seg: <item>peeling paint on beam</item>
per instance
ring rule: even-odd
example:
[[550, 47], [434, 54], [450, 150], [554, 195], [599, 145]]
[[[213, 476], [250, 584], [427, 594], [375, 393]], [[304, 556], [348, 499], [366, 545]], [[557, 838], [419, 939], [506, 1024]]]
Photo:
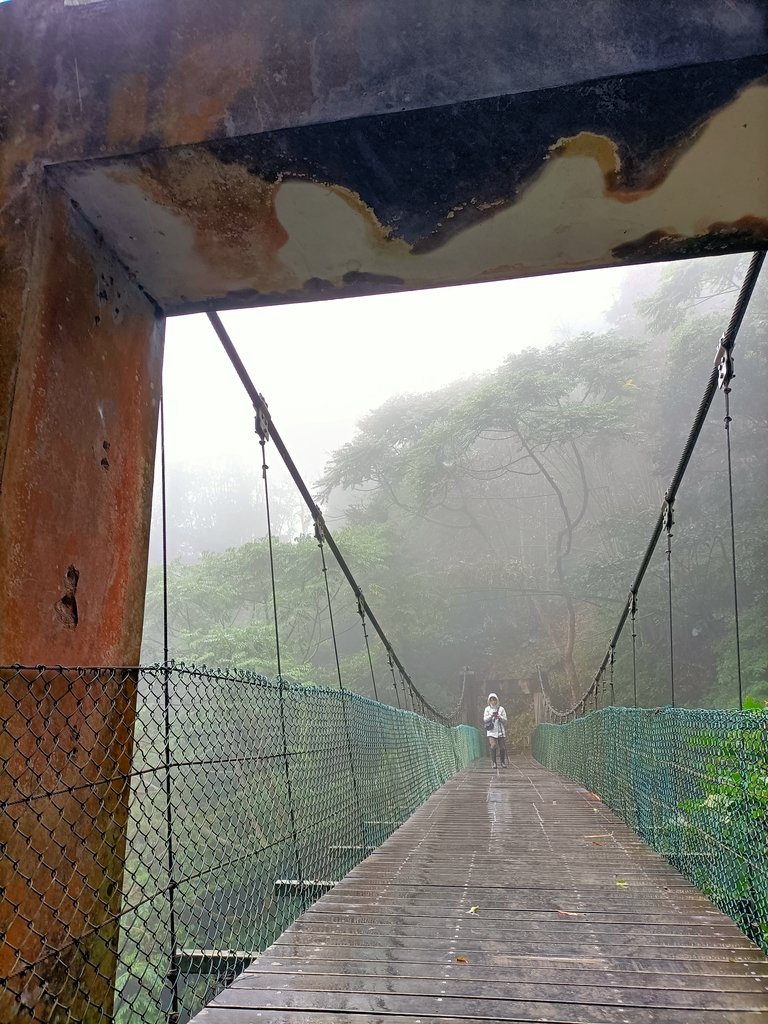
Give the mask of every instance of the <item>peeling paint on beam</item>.
[[422, 251], [443, 243], [448, 234], [517, 199], [563, 143], [572, 155], [579, 155], [573, 140], [605, 140], [607, 151], [597, 156], [612, 163], [607, 190], [630, 199], [658, 186], [683, 151], [690, 146], [717, 111], [731, 104], [744, 89], [768, 76], [768, 55], [729, 62], [586, 82], [567, 87], [484, 99], [448, 106], [314, 126], [211, 143], [208, 148], [221, 162], [242, 164], [257, 176], [272, 182], [296, 178], [342, 186], [358, 196], [391, 231]]
[[[304, 130], [216, 145], [165, 151], [132, 161], [107, 161], [56, 169], [55, 176], [83, 207], [85, 213], [164, 307], [172, 312], [215, 305], [237, 306], [446, 285], [751, 248], [764, 243], [768, 221], [768, 132], [768, 78], [737, 86], [740, 78], [729, 66], [718, 90], [709, 89], [709, 104], [725, 95], [726, 101], [683, 130], [683, 114], [669, 103], [666, 112], [675, 130], [665, 150], [661, 125], [646, 129], [644, 148], [595, 130], [595, 111], [570, 124], [592, 126], [563, 135], [562, 96], [550, 97], [550, 108], [535, 100], [540, 123], [518, 165], [498, 159], [498, 139], [510, 125], [509, 119], [482, 105], [471, 105], [482, 135], [472, 136], [473, 160], [468, 168], [462, 161], [469, 140], [426, 136], [418, 153], [411, 152], [413, 187], [410, 192], [396, 156], [388, 164], [378, 119], [312, 129], [301, 166], [298, 160]], [[686, 90], [678, 89], [680, 106], [688, 110], [689, 93], [702, 83], [702, 69], [685, 69]], [[379, 138], [362, 166], [343, 156], [364, 151], [369, 129]], [[647, 97], [658, 94], [659, 86], [637, 81], [634, 87]], [[337, 143], [324, 150], [317, 137], [328, 130]], [[342, 181], [330, 180], [329, 167], [347, 170]], [[741, 75], [768, 67], [751, 62], [741, 68]], [[549, 109], [555, 110], [553, 129], [545, 134]], [[519, 108], [512, 137], [520, 138]], [[646, 111], [639, 106], [634, 115], [642, 122]], [[438, 167], [428, 172], [433, 154]], [[391, 183], [400, 174], [399, 192]], [[483, 133], [488, 142], [480, 155]]]

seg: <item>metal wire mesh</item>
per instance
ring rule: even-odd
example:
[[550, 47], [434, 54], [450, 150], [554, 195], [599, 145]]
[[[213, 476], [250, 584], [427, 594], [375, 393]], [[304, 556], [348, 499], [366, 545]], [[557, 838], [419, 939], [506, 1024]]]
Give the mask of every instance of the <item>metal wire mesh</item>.
[[608, 707], [564, 725], [545, 723], [538, 726], [533, 736], [533, 754], [544, 766], [575, 780], [594, 792], [647, 842], [702, 891], [768, 954], [768, 711], [689, 710], [668, 708], [638, 709]]
[[183, 1024], [312, 902], [402, 823], [431, 792], [480, 753], [480, 734], [470, 727], [451, 728], [344, 691], [283, 683], [248, 673], [220, 673], [176, 666], [133, 669], [0, 669], [5, 727], [0, 748], [3, 825], [2, 977], [0, 1020]]

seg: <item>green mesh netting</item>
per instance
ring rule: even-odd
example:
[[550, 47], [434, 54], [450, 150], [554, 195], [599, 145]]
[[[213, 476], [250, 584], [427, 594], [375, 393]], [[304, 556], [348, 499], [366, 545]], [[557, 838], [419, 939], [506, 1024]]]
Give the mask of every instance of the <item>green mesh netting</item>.
[[[0, 698], [8, 725], [0, 746], [0, 810], [5, 812], [6, 851], [17, 873], [4, 902], [2, 923], [17, 952], [0, 993], [0, 1020], [41, 1020], [65, 991], [70, 1024], [183, 1024], [267, 946], [307, 907], [396, 829], [445, 780], [481, 754], [480, 733], [467, 725], [455, 728], [340, 690], [276, 682], [252, 673], [219, 672], [176, 666], [135, 669], [0, 668]], [[47, 918], [43, 920], [31, 890], [44, 897]]]
[[607, 707], [565, 725], [539, 724], [533, 736], [533, 755], [545, 766], [580, 783], [595, 793], [648, 843], [728, 914], [755, 943], [768, 953], [768, 712]]

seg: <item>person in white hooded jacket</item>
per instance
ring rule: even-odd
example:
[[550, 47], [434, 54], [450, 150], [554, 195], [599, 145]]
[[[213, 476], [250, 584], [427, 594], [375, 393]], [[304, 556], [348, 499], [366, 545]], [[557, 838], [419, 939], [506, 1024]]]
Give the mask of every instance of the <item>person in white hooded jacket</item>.
[[508, 767], [508, 763], [505, 736], [505, 727], [507, 716], [505, 709], [500, 705], [497, 694], [492, 692], [488, 697], [488, 704], [485, 709], [483, 719], [490, 748], [493, 767], [497, 768], [497, 749], [499, 753], [502, 767]]

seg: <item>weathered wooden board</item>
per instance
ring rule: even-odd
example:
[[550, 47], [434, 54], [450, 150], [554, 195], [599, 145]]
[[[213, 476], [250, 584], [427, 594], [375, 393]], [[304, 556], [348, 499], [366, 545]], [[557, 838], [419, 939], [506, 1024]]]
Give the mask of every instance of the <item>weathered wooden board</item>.
[[505, 773], [474, 765], [439, 790], [407, 823], [301, 917], [196, 1019], [200, 1024], [409, 1024], [442, 1021], [562, 1022], [566, 1024], [737, 1024], [768, 1021], [768, 960], [734, 925], [590, 793], [549, 773], [530, 759], [517, 759]]

